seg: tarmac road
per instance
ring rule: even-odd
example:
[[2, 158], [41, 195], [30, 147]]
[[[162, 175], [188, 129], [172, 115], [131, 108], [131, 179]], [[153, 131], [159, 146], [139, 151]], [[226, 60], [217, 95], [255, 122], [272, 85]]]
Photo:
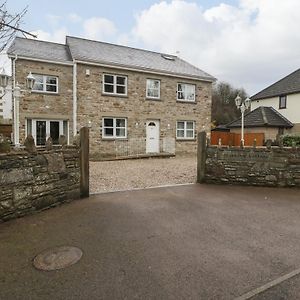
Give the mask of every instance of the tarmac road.
[[[205, 185], [187, 185], [94, 195], [87, 199], [79, 200], [30, 216], [0, 224], [0, 299], [178, 299], [233, 299], [261, 286], [300, 267], [300, 189], [292, 189]], [[78, 263], [64, 269], [48, 272], [36, 270], [32, 265], [32, 259], [39, 253], [48, 248], [65, 245], [80, 247], [83, 252], [82, 258]], [[254, 300], [300, 299], [300, 276], [296, 275], [255, 296]]]

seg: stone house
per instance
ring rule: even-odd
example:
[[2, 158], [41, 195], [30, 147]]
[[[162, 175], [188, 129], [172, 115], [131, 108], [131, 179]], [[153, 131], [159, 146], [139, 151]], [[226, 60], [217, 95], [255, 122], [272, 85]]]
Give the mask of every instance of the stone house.
[[27, 134], [32, 134], [35, 139], [37, 146], [44, 145], [48, 136], [52, 137], [54, 143], [57, 143], [59, 135], [65, 135], [70, 143], [75, 135], [82, 126], [90, 126], [90, 150], [92, 155], [104, 157], [114, 155], [118, 148], [129, 147], [132, 152], [150, 153], [169, 152], [184, 153], [196, 151], [196, 141], [197, 131], [210, 131], [211, 107], [211, 88], [215, 78], [176, 56], [117, 45], [68, 36], [65, 44], [60, 44], [17, 37], [8, 50], [8, 54], [12, 61], [13, 81], [24, 88], [26, 76], [31, 72], [36, 79], [32, 92], [24, 91], [17, 107], [15, 97], [13, 98], [14, 116], [19, 115], [19, 126], [13, 121], [15, 144], [23, 142]]
[[261, 106], [271, 107], [277, 111], [285, 118], [293, 124], [293, 126], [280, 131], [280, 133], [296, 134], [300, 134], [300, 68], [271, 85], [256, 94], [251, 97], [251, 111]]

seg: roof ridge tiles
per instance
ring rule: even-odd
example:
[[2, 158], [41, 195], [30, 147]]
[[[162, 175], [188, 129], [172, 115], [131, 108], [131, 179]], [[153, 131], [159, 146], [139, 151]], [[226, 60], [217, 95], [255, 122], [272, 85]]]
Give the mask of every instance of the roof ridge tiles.
[[[177, 56], [172, 54], [161, 52], [156, 51], [152, 50], [148, 50], [146, 49], [129, 46], [113, 43], [103, 41], [99, 41], [91, 39], [74, 36], [71, 36], [67, 35], [66, 38], [66, 42], [67, 40], [67, 38], [71, 38], [76, 39], [83, 40], [91, 42], [104, 44], [118, 47], [127, 48], [131, 49], [136, 50], [153, 53], [156, 54], [162, 55], [171, 56], [175, 58], [177, 58], [181, 59]], [[66, 43], [67, 46], [67, 42]]]

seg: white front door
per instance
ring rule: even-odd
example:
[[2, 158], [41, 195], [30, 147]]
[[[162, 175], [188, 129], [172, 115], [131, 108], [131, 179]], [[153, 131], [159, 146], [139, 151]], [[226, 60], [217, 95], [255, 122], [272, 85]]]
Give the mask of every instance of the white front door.
[[159, 153], [159, 134], [160, 136], [159, 121], [157, 120], [148, 120], [146, 123], [146, 153]]

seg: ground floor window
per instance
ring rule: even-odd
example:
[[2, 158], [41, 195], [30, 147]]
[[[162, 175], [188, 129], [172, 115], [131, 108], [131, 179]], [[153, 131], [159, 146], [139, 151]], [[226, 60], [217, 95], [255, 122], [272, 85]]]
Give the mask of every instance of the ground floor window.
[[127, 136], [127, 119], [125, 118], [105, 117], [104, 117], [102, 121], [103, 126], [102, 135], [103, 138], [113, 138], [111, 139], [126, 138]]
[[176, 136], [177, 139], [194, 139], [195, 123], [194, 121], [177, 121]]
[[50, 136], [52, 139], [53, 144], [55, 145], [59, 144], [59, 137], [60, 135], [64, 135], [68, 138], [68, 121], [66, 120], [45, 120], [31, 119], [27, 119], [27, 135], [31, 133], [33, 137], [37, 146], [41, 146], [45, 145], [46, 141]]

